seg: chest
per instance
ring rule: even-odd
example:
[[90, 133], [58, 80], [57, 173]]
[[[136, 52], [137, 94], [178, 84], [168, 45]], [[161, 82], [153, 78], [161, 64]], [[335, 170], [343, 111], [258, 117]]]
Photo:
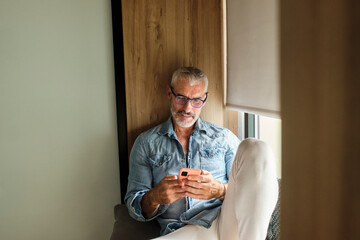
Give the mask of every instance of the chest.
[[195, 168], [208, 170], [215, 177], [224, 180], [227, 172], [226, 155], [227, 147], [224, 145], [225, 141], [218, 141], [221, 139], [208, 139], [192, 137], [189, 139], [184, 138], [172, 139], [171, 141], [167, 141], [160, 144], [156, 144], [153, 142], [152, 146], [158, 146], [149, 153], [149, 161], [155, 182], [155, 184], [161, 180], [165, 175], [177, 175], [180, 168], [185, 167]]
[[186, 155], [188, 154], [189, 150], [189, 146], [190, 136], [178, 136], [178, 139], [182, 147], [185, 154]]

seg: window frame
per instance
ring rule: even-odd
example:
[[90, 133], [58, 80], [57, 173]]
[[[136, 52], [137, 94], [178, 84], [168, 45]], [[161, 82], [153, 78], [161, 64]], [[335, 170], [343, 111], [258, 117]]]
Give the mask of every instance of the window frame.
[[258, 115], [244, 112], [238, 112], [238, 130], [237, 135], [241, 141], [247, 138], [259, 138], [259, 117]]

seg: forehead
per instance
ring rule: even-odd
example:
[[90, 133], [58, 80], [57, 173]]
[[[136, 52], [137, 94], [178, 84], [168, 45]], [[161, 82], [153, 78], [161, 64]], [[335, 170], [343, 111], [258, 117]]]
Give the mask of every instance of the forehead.
[[174, 89], [176, 93], [177, 94], [185, 96], [192, 98], [202, 97], [205, 93], [205, 83], [202, 81], [192, 85], [190, 85], [189, 81], [185, 79], [178, 79], [174, 87]]

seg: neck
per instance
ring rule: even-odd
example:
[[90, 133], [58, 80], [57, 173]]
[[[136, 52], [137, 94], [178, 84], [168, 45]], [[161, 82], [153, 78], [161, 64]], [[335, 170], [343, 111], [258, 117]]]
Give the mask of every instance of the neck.
[[185, 155], [187, 156], [188, 151], [189, 147], [189, 140], [191, 135], [194, 128], [194, 123], [191, 127], [185, 128], [180, 126], [176, 124], [176, 123], [172, 118], [172, 120], [174, 131], [177, 137], [181, 144]]
[[177, 124], [176, 123], [174, 119], [172, 119], [172, 120], [174, 131], [177, 135], [186, 136], [190, 136], [193, 131], [194, 127], [195, 124], [191, 125], [193, 126], [187, 127], [182, 127]]

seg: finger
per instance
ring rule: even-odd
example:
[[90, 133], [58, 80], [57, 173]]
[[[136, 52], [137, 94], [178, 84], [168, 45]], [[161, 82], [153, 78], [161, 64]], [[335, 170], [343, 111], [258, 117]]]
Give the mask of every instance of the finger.
[[173, 201], [175, 201], [182, 198], [186, 196], [186, 192], [183, 189], [179, 188], [178, 189], [174, 189], [174, 191], [170, 193], [168, 197], [171, 199], [173, 199]]
[[186, 197], [186, 193], [185, 192], [182, 192], [178, 193], [174, 193], [170, 195], [167, 196], [163, 195], [162, 194], [162, 198], [160, 200], [160, 204], [164, 204], [163, 205], [172, 203], [182, 198]]
[[167, 175], [169, 176], [165, 176], [161, 181], [166, 181], [167, 182], [172, 181], [173, 183], [178, 182], [179, 182], [177, 178], [177, 176], [173, 175]]
[[184, 184], [184, 186], [187, 186], [199, 189], [202, 188], [203, 188], [202, 185], [202, 183], [197, 181], [185, 181]]
[[180, 182], [177, 180], [166, 180], [163, 182], [161, 183], [170, 187], [178, 186], [180, 187], [182, 186], [181, 182]]
[[168, 175], [163, 178], [165, 180], [170, 180], [177, 179], [177, 176], [175, 175]]
[[182, 198], [186, 197], [186, 192], [183, 192], [175, 194], [175, 199], [178, 200]]
[[183, 186], [183, 189], [187, 195], [189, 193], [197, 195], [204, 194], [204, 192], [200, 189], [189, 186], [185, 186], [184, 188]]
[[200, 185], [197, 184], [196, 186], [191, 186], [187, 185], [181, 188], [185, 191], [188, 192], [195, 194], [205, 194], [203, 195], [211, 194], [211, 190], [208, 185], [204, 184]]
[[201, 169], [201, 175], [208, 175], [211, 173], [207, 171], [208, 170]]
[[173, 190], [173, 193], [176, 194], [183, 194], [181, 193], [185, 194], [186, 192], [186, 190], [182, 188], [177, 188]]
[[199, 175], [200, 176], [190, 176], [186, 179], [183, 181], [187, 182], [185, 181], [190, 181], [201, 182], [203, 177]]
[[186, 192], [186, 196], [192, 198], [197, 199], [201, 199], [206, 200], [210, 198], [206, 195], [202, 194], [195, 194], [190, 192]]
[[211, 181], [211, 177], [210, 179], [209, 176], [203, 175], [199, 175], [201, 176], [190, 176], [186, 179], [189, 181], [197, 182], [201, 183], [205, 183], [203, 182], [207, 183]]
[[185, 185], [185, 181], [183, 180], [178, 180], [178, 182], [181, 187]]

